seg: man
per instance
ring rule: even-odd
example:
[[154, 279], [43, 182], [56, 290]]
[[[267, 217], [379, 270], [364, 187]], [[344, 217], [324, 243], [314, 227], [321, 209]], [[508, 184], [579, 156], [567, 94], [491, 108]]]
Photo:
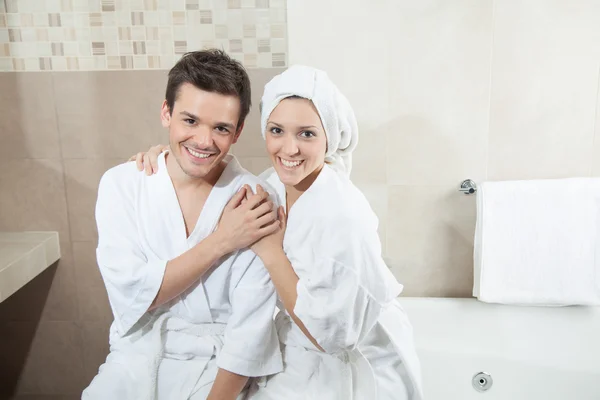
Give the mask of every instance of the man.
[[110, 354], [97, 375], [83, 394], [83, 399], [239, 399], [249, 376], [266, 376], [283, 370], [277, 335], [272, 320], [277, 296], [260, 258], [246, 248], [258, 239], [279, 229], [275, 207], [266, 194], [253, 194], [252, 187], [258, 188], [259, 180], [242, 168], [228, 152], [239, 136], [250, 107], [250, 83], [244, 68], [221, 51], [200, 51], [186, 54], [170, 71], [161, 117], [163, 126], [169, 130], [170, 152], [159, 157], [160, 171], [155, 175], [147, 176], [138, 172], [134, 163], [122, 164], [106, 172], [100, 183], [96, 211], [99, 238], [97, 258], [115, 318], [110, 331]]

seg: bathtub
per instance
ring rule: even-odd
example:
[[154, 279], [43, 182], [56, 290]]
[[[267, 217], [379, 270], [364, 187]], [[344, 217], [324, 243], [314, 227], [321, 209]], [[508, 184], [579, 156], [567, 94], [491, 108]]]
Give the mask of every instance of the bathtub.
[[[600, 307], [570, 307], [556, 308], [522, 307], [486, 304], [473, 299], [423, 298], [400, 298], [400, 302], [410, 318], [414, 328], [416, 346], [421, 360], [425, 400], [600, 400]], [[482, 374], [473, 382], [474, 376], [480, 372], [488, 373], [491, 379]]]

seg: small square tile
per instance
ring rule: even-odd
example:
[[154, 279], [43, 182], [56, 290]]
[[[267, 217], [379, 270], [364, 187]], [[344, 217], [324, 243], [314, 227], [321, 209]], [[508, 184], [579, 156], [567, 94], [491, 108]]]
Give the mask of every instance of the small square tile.
[[89, 40], [90, 35], [90, 31], [88, 29], [82, 28], [84, 29], [68, 28], [63, 28], [63, 34], [64, 40], [70, 41], [77, 40]]
[[286, 29], [285, 25], [281, 24], [274, 24], [276, 25], [271, 25], [271, 38], [285, 38], [286, 34]]
[[49, 37], [48, 30], [47, 28], [37, 28], [36, 31], [36, 35], [37, 41], [45, 42], [49, 41]]
[[[117, 41], [118, 39], [118, 28], [116, 27], [103, 27], [102, 30], [102, 40], [105, 41]], [[143, 31], [145, 35], [145, 30], [141, 27], [140, 26], [142, 33]]]
[[160, 68], [163, 69], [168, 69], [172, 68], [175, 63], [174, 61], [174, 57], [170, 56], [160, 56]]
[[157, 43], [155, 52], [151, 53], [147, 50], [148, 54], [159, 55], [170, 55], [174, 54], [174, 42], [170, 41], [161, 41], [159, 42], [147, 42], [146, 41], [147, 47], [149, 43]]
[[[146, 54], [150, 55], [154, 55], [157, 56], [163, 54], [172, 54], [173, 44], [172, 42], [149, 41], [148, 41], [145, 42], [146, 48]], [[161, 49], [161, 45], [165, 44], [170, 42], [171, 46], [171, 51], [169, 52], [162, 52]], [[131, 55], [132, 53], [133, 55], [133, 49], [132, 51]]]
[[171, 12], [167, 11], [160, 11], [158, 12], [159, 18], [159, 26], [168, 26], [172, 25], [173, 21], [173, 15]]
[[61, 13], [60, 16], [60, 22], [61, 26], [66, 27], [75, 27], [75, 14], [73, 13]]
[[242, 53], [243, 51], [242, 39], [232, 39], [230, 40], [229, 41], [229, 51], [233, 53]]
[[119, 11], [114, 13], [115, 15], [116, 22], [117, 26], [122, 27], [127, 27], [131, 25], [131, 16], [130, 12], [126, 11]]
[[173, 11], [172, 16], [172, 21], [173, 25], [185, 25], [186, 21], [186, 14], [185, 12], [177, 11]]
[[60, 43], [55, 43], [62, 45], [63, 49], [64, 55], [70, 57], [79, 55], [78, 48], [78, 43], [76, 42], [64, 42]]
[[0, 57], [0, 71], [4, 72], [8, 72], [16, 70], [14, 68], [13, 60], [11, 58], [7, 57]]
[[102, 0], [102, 11], [105, 12], [110, 12], [115, 11], [115, 0]]
[[92, 27], [101, 27], [102, 25], [102, 14], [100, 13], [90, 13], [89, 16], [89, 25]]
[[270, 39], [259, 39], [258, 42], [258, 52], [261, 53], [270, 53], [271, 51], [270, 43]]
[[157, 0], [144, 0], [145, 10], [157, 10], [158, 8]]
[[[61, 2], [60, 11], [65, 12], [69, 12], [74, 10], [73, 3], [73, 1], [71, 0], [61, 0]], [[49, 10], [47, 11], [52, 11], [50, 10]]]
[[148, 64], [148, 68], [155, 69], [161, 68], [160, 67], [160, 58], [157, 56], [148, 56], [147, 59]]
[[105, 43], [103, 42], [92, 42], [92, 55], [104, 55], [106, 54], [105, 49]]
[[252, 25], [244, 25], [243, 28], [243, 37], [246, 38], [256, 38], [256, 25]]
[[33, 48], [34, 53], [31, 54], [31, 56], [46, 57], [50, 57], [52, 54], [50, 43], [46, 42], [36, 42], [34, 47]]
[[115, 13], [110, 12], [112, 13], [102, 13], [102, 26], [108, 27], [117, 25], [117, 19]]
[[119, 41], [119, 55], [133, 55], [133, 49], [132, 42], [130, 41]]
[[68, 69], [67, 66], [67, 62], [65, 57], [52, 57], [52, 70], [57, 71], [65, 71]]
[[119, 46], [118, 42], [114, 41], [108, 41], [106, 42], [105, 43], [105, 47], [106, 55], [109, 56], [116, 56], [120, 55], [119, 52]]
[[133, 51], [135, 55], [141, 55], [146, 54], [146, 49], [145, 42], [141, 41], [135, 41], [137, 42], [133, 42]]
[[121, 27], [119, 28], [118, 29], [118, 39], [121, 40], [131, 40], [131, 28], [127, 27]]
[[268, 9], [270, 7], [269, 0], [256, 0], [256, 8]]
[[210, 10], [201, 10], [200, 13], [200, 23], [203, 24], [212, 24], [212, 11]]
[[142, 12], [131, 12], [131, 19], [132, 25], [137, 26], [144, 25], [144, 13]]
[[35, 28], [22, 28], [20, 34], [21, 32], [21, 40], [25, 42], [36, 42], [37, 40], [37, 33]]
[[269, 24], [257, 24], [256, 29], [256, 36], [257, 38], [266, 39], [270, 38], [271, 34], [271, 28]]
[[147, 69], [148, 67], [147, 58], [144, 56], [134, 56], [133, 59], [133, 68], [137, 70], [138, 69]]
[[187, 41], [175, 41], [174, 44], [174, 50], [175, 54], [183, 54], [187, 52]]
[[34, 13], [33, 16], [33, 25], [37, 27], [46, 27], [49, 25], [49, 21], [48, 14], [46, 13]]
[[77, 28], [86, 28], [90, 26], [90, 16], [86, 13], [75, 13], [73, 14], [74, 22], [74, 27]]
[[4, 0], [6, 11], [8, 13], [18, 13], [19, 11], [18, 4], [18, 0]]
[[285, 67], [286, 65], [286, 57], [285, 53], [273, 53], [272, 56], [272, 67]]
[[227, 7], [230, 9], [240, 9], [241, 7], [241, 0], [227, 0]]
[[272, 68], [272, 62], [273, 64], [272, 58], [272, 54], [268, 53], [260, 53], [258, 54], [257, 55], [257, 68]]
[[132, 56], [122, 56], [120, 57], [121, 69], [132, 69], [133, 67], [133, 60]]
[[199, 8], [199, 4], [198, 0], [186, 0], [186, 10], [198, 10]]
[[173, 40], [172, 29], [169, 27], [160, 27], [158, 30], [158, 34], [159, 40], [164, 41], [171, 41]]
[[185, 26], [175, 26], [172, 28], [173, 40], [178, 41], [188, 40], [187, 39], [187, 31]]
[[158, 27], [146, 27], [146, 39], [149, 40], [159, 40], [159, 32]]
[[58, 13], [50, 13], [52, 14], [48, 14], [48, 22], [49, 26], [54, 27], [62, 26], [61, 25], [61, 15]]
[[49, 41], [57, 42], [65, 40], [64, 39], [63, 28], [48, 28], [48, 35]]
[[244, 56], [244, 66], [248, 68], [255, 68], [258, 66], [257, 63], [257, 55], [255, 54], [251, 54], [245, 53]]
[[[13, 42], [18, 42], [22, 41], [21, 33], [21, 29], [8, 29], [8, 41]], [[0, 32], [0, 37], [2, 37], [4, 42], [5, 41], [3, 33], [7, 31], [3, 30], [1, 31]]]
[[227, 39], [228, 37], [228, 27], [225, 25], [216, 25], [215, 27], [214, 25], [214, 30], [215, 38], [218, 39]]
[[53, 56], [63, 56], [64, 54], [64, 43], [51, 43], [52, 53]]
[[25, 60], [25, 70], [28, 71], [40, 71], [40, 67], [39, 58], [35, 57], [26, 57]]
[[94, 26], [89, 29], [91, 41], [100, 41], [104, 40], [102, 27], [98, 26]]
[[0, 14], [0, 28], [4, 28], [7, 27], [6, 15], [4, 14]]
[[52, 59], [49, 57], [40, 57], [39, 60], [39, 64], [40, 70], [52, 70]]
[[92, 56], [92, 43], [88, 42], [78, 42], [77, 44], [76, 42], [77, 48], [77, 55], [82, 56], [88, 57]]
[[146, 11], [144, 12], [143, 23], [144, 25], [154, 27], [158, 26], [160, 20], [158, 11]]
[[274, 53], [285, 53], [287, 50], [287, 43], [285, 39], [271, 39], [271, 51]]
[[120, 57], [107, 57], [107, 65], [109, 70], [121, 69], [121, 62]]
[[70, 70], [79, 70], [79, 63], [78, 58], [72, 57], [67, 57], [66, 59], [67, 65], [67, 69]]
[[131, 27], [131, 40], [141, 41], [146, 39], [145, 36], [145, 27], [141, 26], [134, 26], [136, 27]]
[[10, 52], [10, 47], [9, 43], [0, 43], [0, 57], [8, 57], [11, 55]]
[[256, 54], [258, 51], [258, 43], [256, 39], [248, 38], [246, 38], [242, 40], [242, 45], [243, 53], [246, 54]]
[[284, 9], [275, 9], [271, 8], [269, 11], [269, 22], [274, 24], [285, 23], [286, 21], [286, 10]]
[[15, 71], [24, 71], [25, 69], [25, 64], [24, 59], [20, 58], [13, 58], [13, 66]]
[[21, 26], [21, 22], [20, 15], [18, 14], [6, 14], [7, 27], [19, 27]]
[[23, 27], [32, 27], [33, 25], [33, 15], [31, 14], [21, 14], [20, 17], [21, 22], [20, 26]]
[[252, 9], [256, 7], [256, 0], [242, 0], [241, 3], [241, 7], [244, 8], [248, 8]]

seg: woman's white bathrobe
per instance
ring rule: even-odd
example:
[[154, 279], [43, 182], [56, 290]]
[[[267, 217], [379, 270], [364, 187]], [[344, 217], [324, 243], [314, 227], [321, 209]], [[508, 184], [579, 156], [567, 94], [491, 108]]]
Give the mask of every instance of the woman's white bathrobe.
[[[346, 177], [325, 165], [316, 180], [291, 208], [284, 240], [284, 249], [299, 279], [297, 286], [298, 295], [294, 312], [326, 353], [319, 351], [307, 338], [279, 304], [281, 310], [276, 319], [280, 341], [284, 344], [284, 371], [254, 385], [250, 398], [254, 400], [274, 399], [347, 400], [417, 400], [422, 398], [420, 367], [413, 342], [412, 329], [407, 317], [396, 299], [402, 288], [384, 262], [381, 255], [381, 246], [377, 231], [379, 221], [364, 196]], [[280, 204], [285, 204], [285, 188], [272, 168], [260, 175], [278, 193]]]

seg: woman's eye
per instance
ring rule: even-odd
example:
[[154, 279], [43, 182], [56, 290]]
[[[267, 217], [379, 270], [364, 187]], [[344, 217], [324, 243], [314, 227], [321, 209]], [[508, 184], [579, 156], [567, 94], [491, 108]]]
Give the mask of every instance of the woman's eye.
[[277, 134], [281, 134], [282, 132], [282, 130], [281, 129], [276, 127], [272, 127], [271, 130], [272, 133]]
[[303, 131], [300, 135], [305, 138], [311, 138], [315, 136], [317, 136], [311, 131]]

